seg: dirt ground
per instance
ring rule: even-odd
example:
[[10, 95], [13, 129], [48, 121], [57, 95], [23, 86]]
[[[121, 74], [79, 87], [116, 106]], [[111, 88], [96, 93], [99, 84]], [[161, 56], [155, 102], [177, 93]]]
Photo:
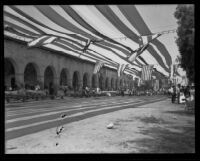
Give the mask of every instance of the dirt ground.
[[[9, 154], [22, 153], [76, 153], [195, 153], [195, 118], [194, 113], [190, 113], [184, 110], [183, 105], [171, 104], [170, 100], [163, 101], [145, 105], [137, 108], [132, 108], [101, 115], [64, 125], [63, 126], [64, 128], [60, 135], [56, 135], [56, 128], [52, 128], [47, 130], [10, 140], [6, 142], [5, 153]], [[114, 125], [112, 129], [107, 129], [107, 125], [112, 122]]]

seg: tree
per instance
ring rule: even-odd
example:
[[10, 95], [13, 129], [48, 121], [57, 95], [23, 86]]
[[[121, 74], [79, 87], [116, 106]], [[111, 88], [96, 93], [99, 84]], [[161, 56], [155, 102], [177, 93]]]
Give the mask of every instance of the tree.
[[175, 18], [179, 21], [177, 21], [178, 25], [177, 33], [178, 37], [176, 40], [181, 56], [180, 59], [180, 65], [186, 72], [188, 78], [190, 82], [194, 82], [195, 73], [194, 68], [194, 31], [195, 33], [194, 26], [194, 5], [178, 5], [174, 14]]

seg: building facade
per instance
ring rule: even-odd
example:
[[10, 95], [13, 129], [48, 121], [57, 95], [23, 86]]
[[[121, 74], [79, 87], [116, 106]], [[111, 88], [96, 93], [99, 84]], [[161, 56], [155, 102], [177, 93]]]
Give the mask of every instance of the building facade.
[[39, 83], [41, 89], [48, 88], [52, 83], [56, 90], [62, 85], [66, 85], [70, 87], [75, 90], [77, 90], [85, 86], [92, 88], [100, 87], [102, 91], [103, 90], [116, 90], [122, 87], [125, 88], [132, 88], [134, 83], [132, 79], [125, 74], [120, 77], [117, 76], [117, 70], [112, 68], [107, 67], [103, 67], [98, 74], [93, 74], [95, 63], [89, 61], [83, 60], [73, 56], [65, 54], [65, 53], [48, 49], [42, 47], [36, 48], [28, 48], [25, 42], [5, 37], [4, 40], [4, 68], [5, 73], [4, 84], [9, 87], [13, 83], [20, 87], [32, 87]]

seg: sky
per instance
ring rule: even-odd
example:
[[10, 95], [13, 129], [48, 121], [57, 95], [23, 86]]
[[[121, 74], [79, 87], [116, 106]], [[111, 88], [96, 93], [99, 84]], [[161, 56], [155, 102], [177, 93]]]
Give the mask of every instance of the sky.
[[[136, 7], [139, 12], [143, 18], [145, 22], [151, 31], [153, 33], [170, 30], [175, 29], [178, 27], [176, 20], [176, 19], [173, 14], [174, 14], [177, 5], [136, 5]], [[176, 31], [175, 33], [165, 34], [158, 38], [158, 40], [162, 42], [166, 47], [170, 53], [170, 55], [172, 56], [172, 60], [173, 62], [178, 54], [179, 56], [179, 52], [177, 46], [175, 42], [175, 37], [177, 37]]]
[[[153, 33], [170, 30], [177, 29], [178, 25], [177, 24], [177, 20], [174, 16], [174, 13], [176, 9], [177, 5], [135, 5], [138, 11], [147, 25], [151, 31]], [[164, 44], [170, 54], [172, 58], [172, 63], [174, 63], [177, 56], [178, 55], [180, 55], [177, 45], [175, 42], [177, 35], [176, 31], [175, 33], [171, 33], [162, 35], [163, 36], [158, 37], [158, 40]], [[181, 75], [183, 75], [186, 73], [181, 69], [178, 70]]]

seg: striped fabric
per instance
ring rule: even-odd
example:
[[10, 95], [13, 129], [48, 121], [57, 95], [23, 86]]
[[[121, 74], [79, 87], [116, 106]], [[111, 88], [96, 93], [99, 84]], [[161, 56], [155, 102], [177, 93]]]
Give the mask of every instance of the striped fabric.
[[[41, 45], [42, 40], [49, 40], [50, 42], [47, 48], [55, 47], [63, 51], [67, 54], [74, 53], [74, 56], [82, 54], [82, 58], [90, 60], [91, 58], [95, 61], [106, 61], [109, 65], [113, 64], [117, 68], [118, 61], [112, 59], [112, 64], [109, 56], [104, 50], [111, 52], [123, 60], [130, 64], [140, 68], [144, 65], [151, 64], [151, 59], [146, 60], [142, 55], [136, 57], [134, 63], [127, 60], [138, 47], [140, 35], [147, 35], [151, 33], [134, 5], [122, 5], [118, 6], [114, 5], [95, 5], [97, 6], [89, 5], [46, 5], [12, 6], [4, 5], [4, 26], [7, 25], [13, 28], [15, 30], [10, 30], [9, 32], [28, 38], [32, 38], [32, 44]], [[171, 57], [164, 46], [158, 40], [151, 42], [157, 47], [159, 52], [156, 51], [153, 46], [149, 45], [147, 49], [151, 57], [154, 57], [158, 63], [165, 71], [169, 72], [169, 66], [171, 59]], [[41, 36], [50, 35], [53, 37], [57, 37], [59, 38], [52, 41]], [[119, 35], [123, 37], [127, 37], [125, 41], [118, 39], [114, 39]], [[36, 36], [37, 37], [42, 38], [38, 40], [35, 40]], [[163, 59], [165, 59], [168, 66], [166, 66]], [[92, 44], [89, 40], [96, 42]], [[88, 47], [93, 50], [92, 52]]]
[[118, 71], [118, 77], [120, 77], [121, 76], [128, 65], [129, 64], [119, 64]]
[[178, 72], [178, 64], [174, 64], [173, 67], [173, 76], [180, 76], [180, 74]]
[[151, 80], [151, 76], [153, 68], [153, 65], [149, 65], [147, 66], [143, 66], [142, 71], [141, 78], [143, 81], [150, 80]]
[[33, 40], [34, 41], [30, 41], [28, 44], [28, 47], [36, 47], [44, 45], [49, 44], [56, 40], [58, 38], [54, 36], [45, 35], [43, 36], [42, 36]]
[[98, 61], [97, 61], [94, 68], [94, 72], [92, 73], [97, 74], [103, 66], [104, 64], [104, 62]]
[[[133, 5], [119, 5], [118, 7], [120, 10], [126, 17], [132, 25], [136, 28], [140, 35], [152, 35], [152, 34], [146, 23], [144, 21], [142, 17], [139, 13], [135, 6]], [[164, 45], [159, 41], [156, 39], [151, 43], [155, 45], [160, 52], [164, 56], [168, 66], [170, 66], [172, 64], [172, 60], [171, 56]], [[135, 16], [132, 16], [133, 15]]]

